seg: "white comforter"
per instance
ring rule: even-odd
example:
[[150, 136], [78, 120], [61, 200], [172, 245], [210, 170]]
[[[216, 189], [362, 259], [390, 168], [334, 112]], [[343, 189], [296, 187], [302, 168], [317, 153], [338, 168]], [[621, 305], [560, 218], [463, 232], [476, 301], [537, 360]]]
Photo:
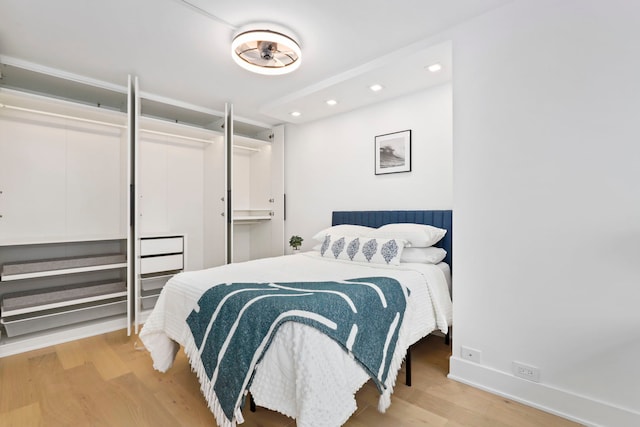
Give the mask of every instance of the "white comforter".
[[[154, 309], [140, 333], [140, 338], [151, 354], [155, 369], [163, 372], [170, 368], [180, 345], [187, 347], [194, 341], [185, 320], [202, 294], [213, 285], [229, 282], [339, 280], [358, 277], [387, 276], [395, 278], [411, 290], [406, 314], [398, 342], [404, 341], [404, 348], [437, 329], [446, 333], [451, 322], [452, 307], [447, 281], [442, 270], [435, 265], [423, 264], [402, 264], [398, 266], [356, 263], [323, 258], [317, 251], [227, 265], [200, 271], [181, 273], [170, 280], [165, 286]], [[287, 322], [279, 329], [258, 367], [250, 390], [257, 405], [277, 411], [296, 419], [298, 426], [334, 426], [343, 424], [356, 409], [355, 394], [369, 378], [363, 369], [337, 344], [314, 328], [303, 324]], [[397, 372], [392, 372], [389, 386], [394, 386]], [[238, 413], [237, 421], [242, 423], [242, 417]]]

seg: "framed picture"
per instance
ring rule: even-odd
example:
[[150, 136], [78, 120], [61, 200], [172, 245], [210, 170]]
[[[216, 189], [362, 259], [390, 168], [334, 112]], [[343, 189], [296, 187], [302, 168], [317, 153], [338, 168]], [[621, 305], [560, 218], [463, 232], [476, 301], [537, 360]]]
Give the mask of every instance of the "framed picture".
[[375, 137], [375, 173], [376, 175], [411, 171], [411, 130], [406, 130], [393, 133], [381, 135]]

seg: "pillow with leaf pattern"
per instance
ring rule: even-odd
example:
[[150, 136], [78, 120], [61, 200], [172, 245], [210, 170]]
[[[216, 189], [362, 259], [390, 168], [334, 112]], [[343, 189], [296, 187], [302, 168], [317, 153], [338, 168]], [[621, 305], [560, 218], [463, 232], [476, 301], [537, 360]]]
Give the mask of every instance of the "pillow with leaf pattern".
[[372, 263], [394, 265], [399, 265], [401, 257], [406, 241], [399, 239], [376, 238], [359, 236], [350, 236], [335, 234], [327, 234], [320, 248], [320, 252], [323, 257], [365, 263]]

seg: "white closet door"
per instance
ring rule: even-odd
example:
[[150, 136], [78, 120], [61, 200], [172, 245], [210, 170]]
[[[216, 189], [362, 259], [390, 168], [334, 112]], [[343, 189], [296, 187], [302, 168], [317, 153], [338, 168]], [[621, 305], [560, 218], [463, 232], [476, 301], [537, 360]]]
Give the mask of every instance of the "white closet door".
[[106, 235], [124, 235], [127, 231], [121, 229], [122, 217], [126, 212], [126, 208], [122, 204], [122, 193], [125, 189], [126, 169], [121, 160], [122, 140], [127, 137], [122, 129], [97, 126], [76, 125], [67, 129], [67, 174], [66, 178], [67, 194], [67, 236]]
[[204, 159], [204, 228], [204, 252], [203, 267], [207, 268], [225, 264], [226, 246], [226, 189], [225, 150], [224, 143], [221, 138], [205, 148]]
[[66, 193], [65, 188], [66, 150], [64, 121], [47, 118], [31, 114], [3, 113], [0, 117], [0, 192], [0, 216], [0, 240], [6, 241], [14, 239], [38, 239], [55, 238], [65, 235], [65, 215]]
[[284, 234], [284, 161], [284, 146], [285, 142], [284, 125], [274, 127], [273, 132], [274, 135], [271, 146], [271, 192], [273, 200], [273, 209], [274, 215], [272, 219], [271, 240], [270, 256], [276, 256], [283, 255], [289, 239]]

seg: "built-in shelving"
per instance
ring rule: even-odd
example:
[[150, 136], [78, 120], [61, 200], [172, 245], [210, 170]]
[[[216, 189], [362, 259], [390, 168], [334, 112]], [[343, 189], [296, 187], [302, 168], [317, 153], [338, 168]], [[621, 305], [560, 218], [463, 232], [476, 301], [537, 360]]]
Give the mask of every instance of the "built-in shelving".
[[0, 273], [0, 281], [10, 281], [78, 273], [103, 270], [122, 268], [127, 266], [125, 254], [110, 254], [110, 255], [83, 257], [75, 257], [59, 259], [50, 259], [24, 262], [10, 263], [4, 264]]
[[141, 237], [139, 243], [139, 252], [140, 256], [138, 273], [139, 277], [136, 281], [135, 298], [136, 314], [136, 330], [150, 309], [154, 308], [156, 302], [162, 289], [168, 280], [176, 274], [184, 270], [184, 257], [185, 239], [183, 235], [156, 235]]
[[130, 76], [125, 87], [26, 68], [21, 64], [3, 64], [3, 78], [0, 84], [0, 139], [0, 357], [122, 328], [138, 331], [167, 281], [178, 272], [216, 266], [228, 262], [278, 255], [284, 252], [283, 191], [284, 127], [234, 120], [231, 105], [224, 113], [140, 92], [137, 78]]
[[25, 68], [22, 64], [3, 64], [3, 77], [0, 88], [0, 189], [0, 357], [105, 332], [128, 327], [130, 314], [129, 263], [129, 216], [128, 212], [130, 119], [128, 86], [101, 84]]
[[3, 317], [8, 317], [30, 313], [34, 313], [63, 308], [76, 305], [123, 297], [127, 296], [126, 282], [106, 282], [108, 283], [87, 284], [83, 284], [79, 286], [66, 286], [34, 291], [26, 291], [9, 294], [3, 296], [0, 308]]
[[127, 281], [127, 256], [126, 239], [31, 243], [14, 245], [0, 245], [0, 328], [4, 337], [2, 344], [7, 344], [6, 340], [29, 339], [29, 335], [43, 331], [71, 327], [80, 323], [108, 318], [125, 320], [128, 296]]

